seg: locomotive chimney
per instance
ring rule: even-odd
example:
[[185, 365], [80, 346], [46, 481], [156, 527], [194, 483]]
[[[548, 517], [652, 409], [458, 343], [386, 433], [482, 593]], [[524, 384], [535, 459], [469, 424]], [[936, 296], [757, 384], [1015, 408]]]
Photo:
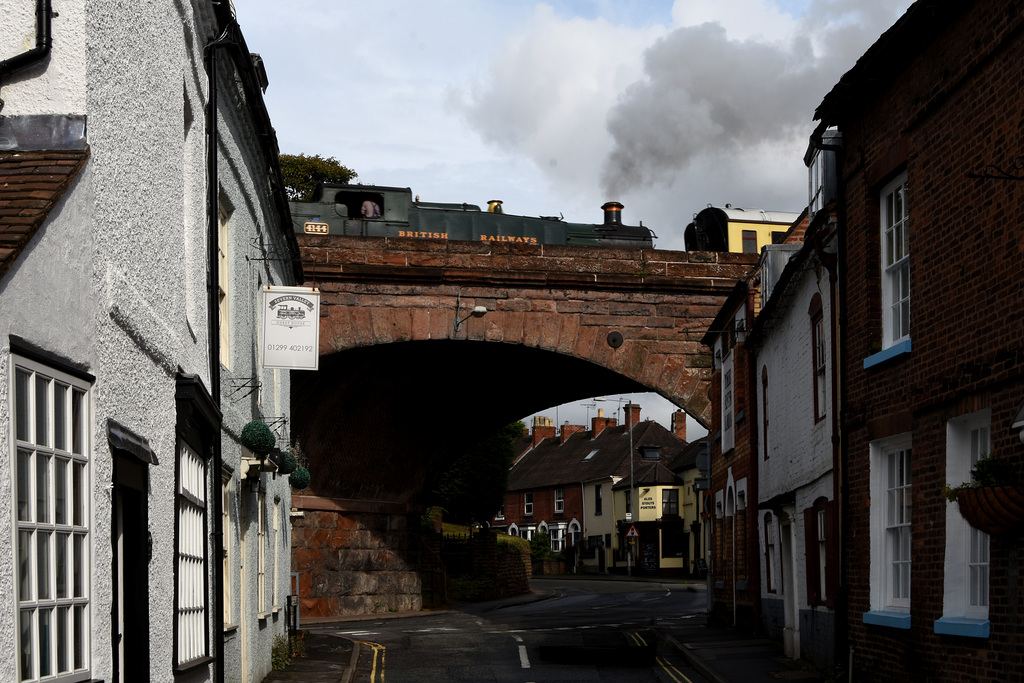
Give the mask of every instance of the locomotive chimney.
[[621, 213], [623, 206], [621, 203], [612, 201], [606, 203], [601, 207], [604, 212], [604, 225], [609, 226], [617, 226], [622, 224], [621, 219]]

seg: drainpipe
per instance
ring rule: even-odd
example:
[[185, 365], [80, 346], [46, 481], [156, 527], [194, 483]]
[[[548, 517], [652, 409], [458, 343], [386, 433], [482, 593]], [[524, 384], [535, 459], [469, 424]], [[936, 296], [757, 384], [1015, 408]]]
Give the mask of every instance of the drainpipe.
[[[51, 18], [55, 16], [51, 9], [51, 0], [37, 0], [36, 11], [36, 44], [33, 48], [6, 60], [0, 61], [0, 82], [5, 77], [28, 66], [43, 60], [49, 55], [52, 46], [51, 29]], [[0, 112], [5, 104], [0, 98]]]
[[[212, 397], [217, 408], [221, 406], [220, 387], [219, 247], [219, 207], [217, 110], [218, 106], [218, 48], [231, 45], [237, 24], [232, 20], [225, 28], [221, 36], [207, 46], [205, 58], [209, 81], [209, 93], [207, 109], [207, 174], [208, 258], [207, 277], [210, 381]], [[223, 556], [224, 538], [222, 500], [218, 487], [213, 498], [214, 544], [214, 613], [215, 683], [223, 683], [225, 674], [223, 628]], [[214, 441], [213, 464], [213, 480], [219, 483], [222, 469], [222, 451], [220, 434]]]
[[[829, 274], [832, 330], [830, 349], [832, 356], [831, 424], [833, 451], [833, 497], [835, 509], [831, 531], [835, 534], [838, 577], [838, 594], [835, 598], [835, 620], [833, 652], [837, 655], [848, 647], [849, 615], [844, 536], [846, 500], [845, 461], [843, 450], [842, 425], [840, 410], [845, 403], [846, 369], [841, 357], [840, 331], [844, 328], [847, 316], [847, 296], [842, 284], [846, 282], [846, 261], [845, 257], [847, 240], [844, 177], [842, 171], [843, 144], [824, 144], [823, 135], [829, 125], [823, 120], [812, 134], [811, 140], [817, 150], [836, 152], [836, 213], [837, 247], [835, 256], [824, 253], [822, 239], [815, 239], [816, 253]], [[849, 648], [848, 674], [852, 681], [853, 661], [853, 648]]]

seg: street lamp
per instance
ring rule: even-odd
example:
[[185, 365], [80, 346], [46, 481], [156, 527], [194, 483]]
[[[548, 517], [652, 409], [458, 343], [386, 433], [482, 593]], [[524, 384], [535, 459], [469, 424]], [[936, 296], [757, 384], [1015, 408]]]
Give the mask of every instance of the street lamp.
[[[629, 495], [629, 511], [626, 512], [626, 522], [631, 524], [633, 516], [632, 511], [636, 505], [634, 491], [634, 480], [633, 449], [632, 432], [635, 425], [630, 424], [627, 429], [629, 440], [629, 456], [630, 472]], [[609, 399], [604, 397], [596, 397], [592, 400], [601, 402], [612, 401], [617, 401], [619, 408], [625, 402], [627, 406], [631, 405], [631, 400], [626, 398]], [[631, 577], [631, 566], [632, 552], [627, 552], [627, 575]], [[625, 423], [625, 408], [623, 411], [623, 423]]]
[[486, 307], [481, 305], [475, 306], [466, 317], [459, 318], [461, 305], [461, 289], [457, 296], [457, 303], [453, 327], [454, 332], [457, 333], [460, 331], [462, 323], [469, 319], [470, 317], [477, 318], [483, 317], [489, 311]]

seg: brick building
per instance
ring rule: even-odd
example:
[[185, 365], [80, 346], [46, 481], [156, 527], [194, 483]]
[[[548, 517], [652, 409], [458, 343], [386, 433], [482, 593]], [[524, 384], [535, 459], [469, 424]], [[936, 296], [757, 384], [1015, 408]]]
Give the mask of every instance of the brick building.
[[751, 359], [745, 346], [746, 332], [755, 315], [756, 289], [751, 277], [738, 283], [701, 341], [712, 349], [714, 366], [710, 394], [712, 410], [711, 477], [711, 561], [709, 567], [712, 595], [710, 616], [714, 621], [756, 629], [760, 616], [758, 546], [756, 503], [757, 499], [756, 426], [749, 418], [748, 389], [751, 385]]
[[1024, 322], [1012, 304], [1021, 292], [1024, 206], [1019, 157], [1024, 146], [1024, 93], [1019, 86], [1024, 53], [1024, 13], [1014, 0], [975, 2], [920, 0], [878, 40], [822, 101], [815, 115], [821, 121], [813, 141], [832, 128], [842, 134], [836, 214], [840, 219], [840, 381], [843, 406], [841, 468], [845, 499], [841, 501], [843, 567], [837, 640], [851, 646], [854, 680], [1015, 681], [1024, 669], [1024, 644], [1020, 534], [990, 537], [968, 525], [942, 489], [970, 478], [971, 463], [984, 454], [1010, 462], [1019, 475], [1024, 458], [1018, 410], [1024, 397]]
[[[634, 473], [642, 473], [644, 464], [639, 454], [641, 447], [658, 446], [658, 463], [665, 467], [678, 456], [685, 445], [685, 414], [678, 412], [673, 432], [650, 420], [640, 421], [640, 406], [628, 403], [625, 407], [626, 424], [618, 425], [616, 418], [606, 418], [601, 410], [592, 420], [590, 429], [566, 423], [556, 434], [550, 420], [536, 419], [527, 449], [512, 467], [502, 510], [491, 521], [493, 528], [529, 539], [537, 532], [547, 533], [551, 538], [552, 549], [556, 551], [578, 545], [582, 563], [601, 572], [615, 568], [625, 571], [627, 564], [623, 536], [629, 528], [620, 528], [628, 508], [628, 491], [613, 492], [613, 487], [630, 477], [630, 442], [634, 446]], [[661, 547], [657, 528], [654, 542]], [[681, 485], [683, 480], [668, 472]], [[685, 545], [684, 539], [674, 545]]]

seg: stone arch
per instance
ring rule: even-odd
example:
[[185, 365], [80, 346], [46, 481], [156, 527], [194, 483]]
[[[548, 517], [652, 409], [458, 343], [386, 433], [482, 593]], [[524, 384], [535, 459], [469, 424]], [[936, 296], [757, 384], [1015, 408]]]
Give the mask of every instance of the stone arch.
[[[339, 547], [332, 562], [303, 545], [303, 529], [296, 530], [295, 568], [308, 586], [324, 586], [305, 599], [325, 616], [339, 611], [331, 600], [342, 589], [375, 594], [371, 556], [387, 563], [391, 576], [378, 579], [381, 585], [402, 585], [402, 599], [420, 599], [416, 567], [421, 553], [416, 536], [426, 492], [456, 445], [528, 414], [586, 396], [654, 390], [708, 427], [710, 420], [709, 382], [712, 364], [702, 340], [726, 298], [756, 260], [756, 255], [671, 252], [654, 250], [382, 238], [298, 235], [306, 284], [321, 290], [320, 370], [293, 372], [290, 432], [309, 457], [311, 487], [291, 497], [294, 508], [370, 539], [379, 550], [367, 555], [367, 568], [340, 561], [352, 556]], [[486, 307], [487, 315], [453, 324], [476, 306]], [[519, 535], [533, 526], [508, 530]]]

